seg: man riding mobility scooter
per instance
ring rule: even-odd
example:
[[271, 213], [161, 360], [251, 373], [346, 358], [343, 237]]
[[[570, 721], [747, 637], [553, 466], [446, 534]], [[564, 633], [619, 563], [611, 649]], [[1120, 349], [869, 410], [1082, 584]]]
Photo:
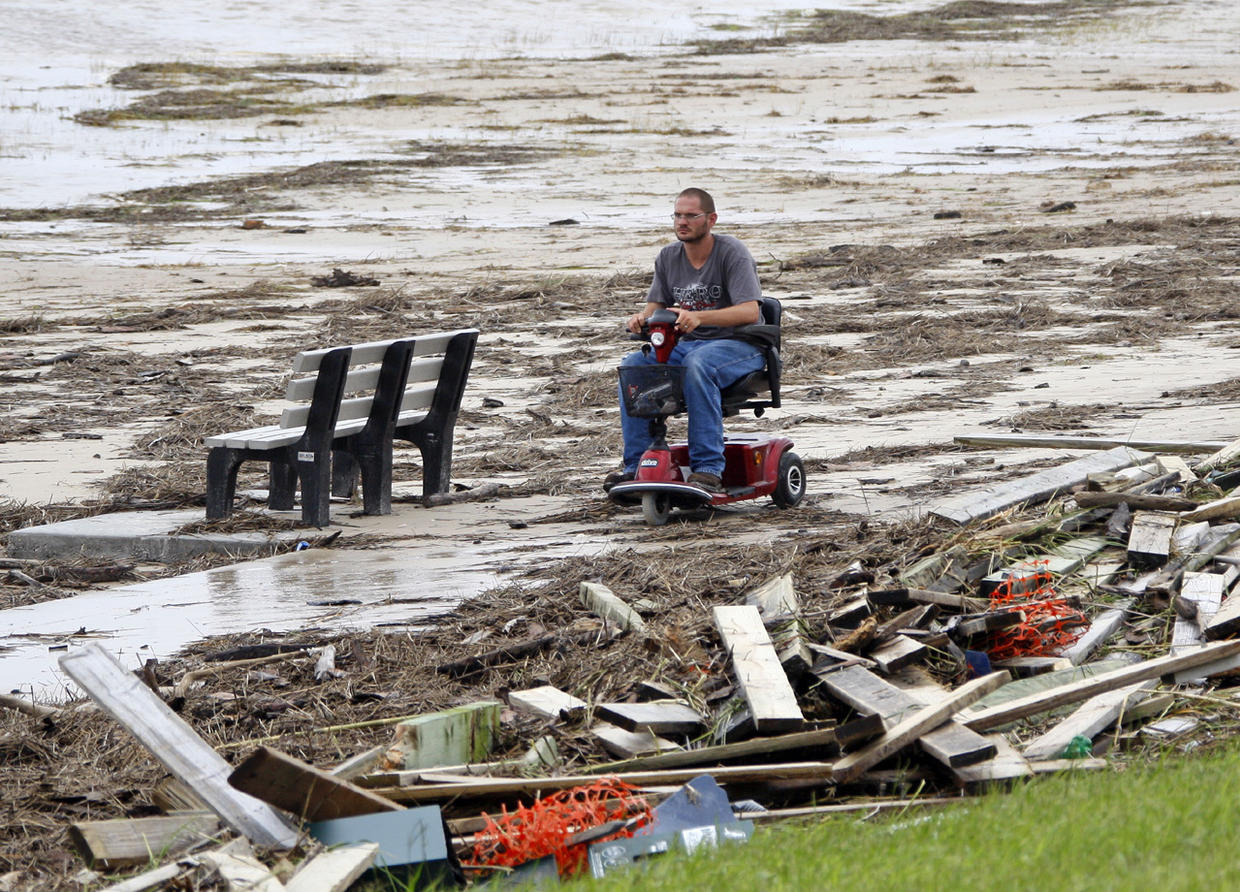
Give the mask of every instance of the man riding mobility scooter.
[[[632, 337], [647, 341], [642, 352], [653, 350], [657, 364], [620, 368], [620, 383], [626, 411], [631, 417], [650, 418], [651, 445], [643, 454], [633, 480], [616, 484], [608, 490], [609, 499], [621, 505], [640, 504], [647, 524], [665, 525], [673, 508], [690, 510], [768, 496], [779, 508], [788, 508], [800, 503], [806, 489], [803, 461], [793, 452], [791, 439], [758, 434], [731, 434], [724, 437], [725, 468], [721, 476], [723, 492], [712, 492], [686, 482], [690, 462], [688, 443], [667, 445], [667, 418], [685, 411], [682, 389], [683, 367], [666, 364], [677, 341], [677, 313], [665, 308], [652, 313], [642, 334]], [[747, 339], [763, 348], [765, 368], [742, 378], [721, 392], [724, 418], [751, 409], [760, 418], [767, 407], [780, 407], [780, 340], [781, 304], [773, 298], [761, 298], [762, 323], [737, 328], [734, 337]]]

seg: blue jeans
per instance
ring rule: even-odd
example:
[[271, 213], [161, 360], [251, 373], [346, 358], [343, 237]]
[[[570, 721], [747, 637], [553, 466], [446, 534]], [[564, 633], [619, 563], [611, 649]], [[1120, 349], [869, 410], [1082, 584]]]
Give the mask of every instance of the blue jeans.
[[[751, 343], [732, 339], [680, 340], [670, 355], [669, 364], [685, 366], [683, 390], [688, 419], [688, 439], [691, 471], [721, 475], [724, 467], [723, 419], [720, 392], [749, 373], [763, 369], [765, 360], [761, 350]], [[650, 445], [649, 419], [629, 417], [621, 397], [620, 403], [624, 449], [624, 469], [635, 474], [641, 456]], [[648, 356], [639, 351], [625, 357], [621, 366], [626, 367], [657, 364], [652, 350]]]

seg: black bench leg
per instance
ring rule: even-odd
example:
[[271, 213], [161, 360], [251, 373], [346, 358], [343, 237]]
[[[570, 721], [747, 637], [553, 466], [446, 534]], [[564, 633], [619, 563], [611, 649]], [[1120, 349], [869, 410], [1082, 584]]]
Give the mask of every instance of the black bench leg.
[[330, 449], [315, 454], [315, 459], [307, 461], [297, 460], [297, 475], [300, 479], [302, 500], [302, 519], [304, 523], [318, 527], [330, 526], [330, 506], [331, 472]]
[[448, 428], [442, 435], [437, 431], [424, 432], [414, 440], [421, 453], [423, 464], [423, 496], [444, 493], [450, 489], [451, 454], [452, 450], [452, 429]]
[[295, 467], [289, 459], [282, 457], [271, 459], [270, 464], [268, 505], [269, 509], [284, 511], [292, 510], [294, 506], [297, 478], [297, 472]]
[[237, 477], [242, 460], [237, 451], [226, 447], [215, 447], [209, 450], [207, 462], [206, 507], [206, 520], [220, 520], [229, 517], [232, 511]]
[[361, 471], [362, 482], [363, 510], [366, 515], [386, 515], [391, 513], [391, 498], [393, 477], [392, 469], [393, 455], [393, 446], [391, 437], [386, 437], [366, 450], [355, 455]]
[[331, 495], [342, 498], [352, 498], [356, 489], [358, 473], [357, 465], [351, 452], [344, 448], [334, 448], [332, 454], [332, 466]]

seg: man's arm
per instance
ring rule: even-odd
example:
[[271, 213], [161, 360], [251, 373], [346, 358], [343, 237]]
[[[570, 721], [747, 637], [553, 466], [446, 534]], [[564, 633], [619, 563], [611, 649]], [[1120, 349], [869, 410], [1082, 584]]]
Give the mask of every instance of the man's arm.
[[750, 300], [742, 303], [718, 309], [692, 312], [679, 307], [671, 308], [678, 314], [677, 329], [686, 334], [691, 332], [701, 325], [728, 327], [734, 327], [757, 323], [761, 320], [760, 303], [756, 300]]

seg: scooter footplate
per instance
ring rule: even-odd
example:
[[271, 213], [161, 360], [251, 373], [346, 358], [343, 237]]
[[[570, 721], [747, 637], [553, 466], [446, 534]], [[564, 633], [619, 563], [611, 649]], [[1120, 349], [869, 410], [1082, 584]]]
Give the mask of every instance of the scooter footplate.
[[709, 504], [713, 501], [714, 495], [698, 487], [683, 483], [639, 481], [631, 481], [615, 485], [607, 494], [612, 501], [622, 505], [632, 505], [641, 504], [643, 494], [653, 492], [667, 494], [672, 507], [686, 509], [698, 508]]

